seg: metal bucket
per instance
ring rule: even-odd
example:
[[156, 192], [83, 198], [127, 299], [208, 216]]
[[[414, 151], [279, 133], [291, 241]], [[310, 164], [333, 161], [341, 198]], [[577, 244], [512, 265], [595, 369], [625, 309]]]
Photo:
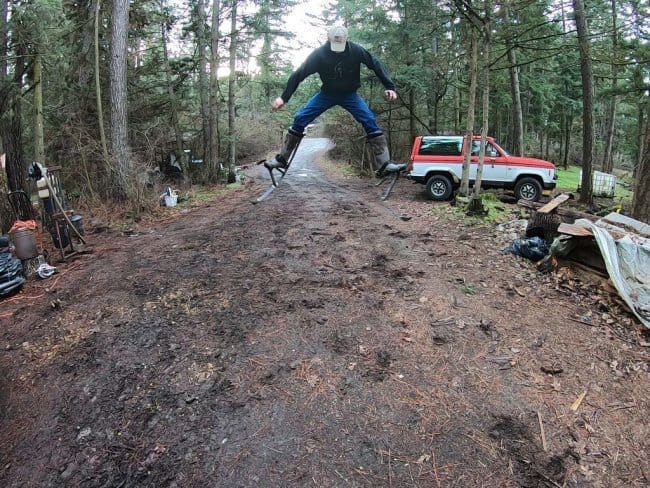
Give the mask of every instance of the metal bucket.
[[31, 259], [38, 256], [37, 240], [35, 231], [25, 228], [21, 228], [11, 232], [11, 239], [15, 249], [15, 253], [18, 258], [22, 260]]
[[77, 230], [78, 234], [82, 236], [85, 235], [85, 229], [84, 229], [82, 216], [78, 214], [77, 214], [70, 216], [70, 221], [76, 230]]

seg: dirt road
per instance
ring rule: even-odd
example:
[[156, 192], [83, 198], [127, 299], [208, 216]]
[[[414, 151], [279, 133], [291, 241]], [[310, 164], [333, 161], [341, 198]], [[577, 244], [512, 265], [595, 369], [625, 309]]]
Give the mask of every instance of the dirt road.
[[584, 487], [638, 487], [650, 484], [648, 412], [650, 408], [649, 353], [639, 327], [597, 288], [581, 283], [566, 271], [562, 277], [540, 274], [528, 263], [500, 251], [507, 244], [495, 228], [456, 221], [433, 209], [418, 187], [402, 181], [389, 205], [381, 203], [371, 181], [338, 176], [315, 162], [327, 141], [306, 139], [283, 186], [266, 202], [254, 206], [250, 202], [267, 184], [263, 168], [250, 168], [248, 184], [202, 207], [166, 209], [166, 219], [133, 235], [101, 234], [90, 236], [95, 252], [60, 266], [60, 274], [49, 280], [31, 282], [18, 298], [0, 304], [0, 408], [0, 485], [7, 487], [348, 487]]

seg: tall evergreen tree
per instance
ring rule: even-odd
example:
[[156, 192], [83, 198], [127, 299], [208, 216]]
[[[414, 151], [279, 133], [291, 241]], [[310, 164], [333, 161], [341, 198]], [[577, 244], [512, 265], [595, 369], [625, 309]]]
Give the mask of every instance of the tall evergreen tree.
[[128, 14], [129, 4], [128, 0], [114, 0], [113, 5], [111, 40], [110, 87], [111, 113], [111, 152], [113, 167], [114, 184], [112, 196], [121, 199], [131, 198], [135, 196], [135, 190], [132, 185], [133, 169], [129, 146], [127, 124], [127, 48]]
[[582, 0], [573, 0], [575, 18], [580, 54], [580, 59], [581, 73], [583, 89], [583, 122], [582, 173], [580, 197], [581, 202], [590, 204], [592, 200], [592, 191], [593, 187], [592, 176], [593, 138], [593, 113], [594, 109], [593, 96], [593, 76], [589, 32], [584, 4]]

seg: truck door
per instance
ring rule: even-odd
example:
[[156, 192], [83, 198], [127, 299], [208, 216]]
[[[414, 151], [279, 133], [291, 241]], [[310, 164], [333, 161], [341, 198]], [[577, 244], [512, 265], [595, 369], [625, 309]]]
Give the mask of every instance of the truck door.
[[[499, 148], [487, 140], [482, 180], [486, 184], [494, 184], [497, 186], [502, 183], [507, 181], [507, 156], [501, 152]], [[472, 143], [470, 179], [475, 181], [478, 165], [480, 146], [480, 140], [474, 140]]]

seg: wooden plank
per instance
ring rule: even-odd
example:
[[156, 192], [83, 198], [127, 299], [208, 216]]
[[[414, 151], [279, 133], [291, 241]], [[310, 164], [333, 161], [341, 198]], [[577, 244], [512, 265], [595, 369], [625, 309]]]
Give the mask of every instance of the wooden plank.
[[558, 232], [564, 234], [580, 237], [584, 237], [593, 236], [593, 233], [588, 229], [577, 225], [565, 223], [561, 223], [558, 228]]
[[542, 213], [549, 213], [566, 201], [569, 200], [570, 196], [569, 194], [561, 194], [547, 203], [537, 210], [537, 212]]

